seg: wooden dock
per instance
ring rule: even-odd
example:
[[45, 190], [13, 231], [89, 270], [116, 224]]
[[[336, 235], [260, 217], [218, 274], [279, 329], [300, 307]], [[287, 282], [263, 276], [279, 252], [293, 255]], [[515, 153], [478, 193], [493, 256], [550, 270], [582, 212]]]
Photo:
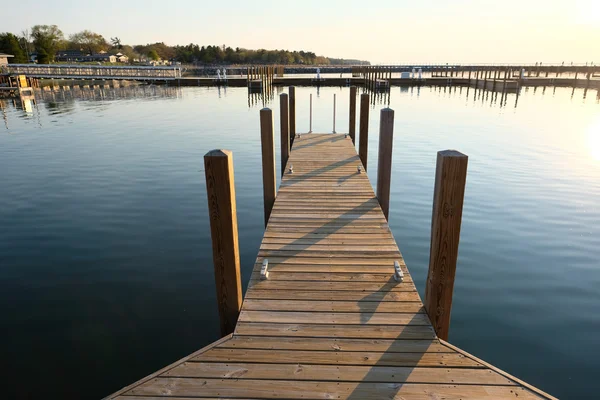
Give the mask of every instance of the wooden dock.
[[[427, 314], [364, 169], [351, 138], [341, 134], [305, 134], [295, 139], [266, 229], [234, 333], [135, 383], [108, 397], [121, 400], [203, 398], [256, 399], [531, 399], [552, 397], [438, 338]], [[394, 261], [399, 263], [404, 275], [402, 283], [395, 280]], [[268, 279], [261, 279], [261, 266], [268, 259]]]

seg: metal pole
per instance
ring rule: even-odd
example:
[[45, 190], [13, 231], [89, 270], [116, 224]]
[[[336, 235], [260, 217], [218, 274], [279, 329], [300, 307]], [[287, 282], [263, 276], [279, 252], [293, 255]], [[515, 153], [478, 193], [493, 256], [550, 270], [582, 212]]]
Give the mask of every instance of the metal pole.
[[336, 94], [334, 94], [333, 97], [333, 133], [336, 133], [335, 127], [336, 111]]

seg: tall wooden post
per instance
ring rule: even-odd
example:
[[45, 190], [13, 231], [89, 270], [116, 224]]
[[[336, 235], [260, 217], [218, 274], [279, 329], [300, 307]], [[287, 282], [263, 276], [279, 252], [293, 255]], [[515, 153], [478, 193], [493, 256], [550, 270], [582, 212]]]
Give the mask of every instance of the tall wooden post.
[[296, 116], [295, 109], [296, 111], [295, 104], [295, 87], [290, 85], [289, 90], [289, 125], [290, 143], [290, 147], [292, 147], [296, 134]]
[[234, 331], [242, 305], [242, 295], [236, 205], [232, 151], [226, 150], [212, 150], [204, 156], [205, 171], [213, 254], [216, 290], [220, 321], [221, 335], [226, 336]]
[[288, 95], [283, 92], [280, 96], [280, 117], [281, 151], [281, 171], [282, 177], [285, 172], [286, 165], [289, 157], [290, 149], [289, 121], [288, 104]]
[[275, 170], [274, 147], [273, 118], [271, 109], [267, 108], [262, 108], [260, 112], [261, 138], [263, 183], [264, 205], [264, 213], [265, 225], [266, 227], [275, 201], [276, 193], [276, 177]]
[[381, 109], [380, 118], [379, 147], [378, 160], [377, 183], [377, 197], [385, 218], [389, 220], [389, 208], [392, 160], [393, 135], [394, 121], [394, 111], [389, 108]]
[[357, 87], [353, 85], [350, 89], [349, 117], [349, 135], [351, 139], [353, 144], [355, 144], [356, 119], [356, 107]]
[[359, 134], [359, 157], [362, 162], [365, 172], [367, 169], [368, 147], [368, 135], [369, 113], [369, 94], [365, 93], [361, 95], [360, 111]]
[[468, 156], [454, 150], [438, 151], [436, 170], [432, 218], [429, 268], [425, 293], [425, 306], [430, 319], [438, 337], [444, 340], [448, 340], [453, 290], [458, 252], [463, 203], [467, 171]]

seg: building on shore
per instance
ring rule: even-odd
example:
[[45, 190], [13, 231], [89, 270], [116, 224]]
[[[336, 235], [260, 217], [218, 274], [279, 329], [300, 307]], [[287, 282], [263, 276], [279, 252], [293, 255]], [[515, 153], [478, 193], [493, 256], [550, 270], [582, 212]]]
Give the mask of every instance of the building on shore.
[[9, 54], [1, 53], [0, 54], [0, 66], [2, 65], [6, 65], [8, 64], [8, 60], [9, 58], [13, 58], [14, 56]]

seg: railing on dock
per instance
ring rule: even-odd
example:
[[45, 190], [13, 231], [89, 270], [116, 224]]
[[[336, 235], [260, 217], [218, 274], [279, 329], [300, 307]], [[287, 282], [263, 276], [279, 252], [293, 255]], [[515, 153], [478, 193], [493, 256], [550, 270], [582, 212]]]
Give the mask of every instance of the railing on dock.
[[51, 64], [9, 64], [4, 66], [7, 73], [12, 74], [22, 74], [29, 77], [42, 78], [65, 79], [118, 79], [141, 80], [174, 80], [182, 77], [181, 67], [177, 66], [106, 66], [79, 64], [73, 65]]

